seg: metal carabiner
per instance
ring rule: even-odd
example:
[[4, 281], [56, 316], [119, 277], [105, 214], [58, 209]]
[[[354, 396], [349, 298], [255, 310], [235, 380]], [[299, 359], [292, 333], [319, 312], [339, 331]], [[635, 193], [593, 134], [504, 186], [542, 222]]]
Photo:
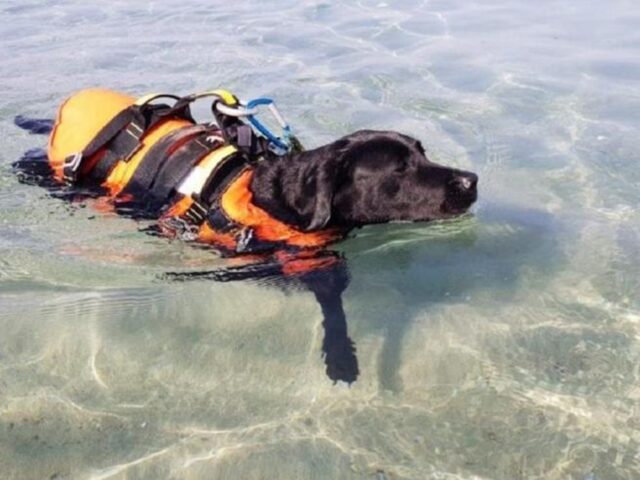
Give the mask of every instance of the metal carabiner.
[[246, 106], [247, 110], [257, 110], [257, 106], [268, 106], [269, 110], [272, 114], [282, 129], [283, 134], [282, 138], [277, 136], [266, 127], [261, 121], [256, 118], [256, 114], [247, 115], [247, 118], [251, 125], [262, 134], [278, 149], [284, 152], [288, 152], [291, 147], [290, 143], [291, 129], [275, 105], [274, 101], [272, 99], [264, 97], [260, 97], [247, 102]]
[[232, 107], [228, 105], [221, 102], [216, 102], [215, 106], [217, 110], [221, 113], [225, 115], [236, 117], [247, 117], [252, 115], [256, 115], [258, 112], [258, 108], [249, 109], [245, 106], [241, 104], [237, 107]]

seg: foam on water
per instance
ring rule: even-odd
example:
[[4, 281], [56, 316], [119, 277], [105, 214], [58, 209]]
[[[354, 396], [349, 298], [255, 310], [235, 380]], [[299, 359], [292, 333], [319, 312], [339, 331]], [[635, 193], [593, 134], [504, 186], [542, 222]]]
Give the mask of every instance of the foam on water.
[[[3, 478], [378, 479], [607, 479], [640, 477], [640, 300], [639, 127], [640, 9], [634, 2], [404, 1], [319, 2], [278, 0], [274, 2], [106, 2], [98, 6], [77, 1], [30, 0], [0, 4], [0, 131], [4, 140], [0, 156], [0, 465]], [[15, 128], [12, 118], [18, 114], [52, 117], [59, 102], [73, 90], [98, 84], [137, 94], [160, 90], [184, 93], [224, 86], [247, 98], [263, 94], [275, 97], [306, 145], [320, 145], [359, 128], [394, 128], [420, 138], [432, 159], [480, 173], [480, 199], [471, 216], [431, 225], [392, 225], [362, 229], [339, 247], [349, 260], [352, 281], [344, 296], [350, 337], [355, 341], [361, 376], [351, 388], [328, 381], [319, 351], [323, 335], [319, 308], [309, 293], [247, 283], [168, 283], [158, 279], [164, 271], [217, 268], [225, 262], [207, 251], [143, 234], [139, 222], [95, 212], [91, 205], [68, 205], [16, 180], [9, 163], [45, 141]]]

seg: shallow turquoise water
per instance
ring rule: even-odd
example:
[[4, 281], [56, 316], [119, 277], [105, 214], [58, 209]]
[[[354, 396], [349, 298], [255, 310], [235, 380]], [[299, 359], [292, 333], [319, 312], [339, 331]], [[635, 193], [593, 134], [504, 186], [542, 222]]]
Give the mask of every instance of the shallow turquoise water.
[[[6, 1], [0, 4], [0, 132], [4, 141], [0, 156], [0, 465], [2, 478], [377, 479], [631, 479], [640, 477], [640, 166], [640, 29], [640, 5], [631, 1], [525, 1], [273, 2], [172, 2], [145, 2]], [[190, 92], [224, 86], [247, 98], [263, 94], [274, 96], [306, 145], [320, 145], [359, 128], [393, 128], [420, 138], [434, 160], [480, 173], [480, 199], [471, 216], [439, 224], [366, 228], [338, 247], [348, 258], [352, 281], [344, 296], [350, 336], [356, 343], [361, 375], [351, 388], [328, 381], [320, 355], [321, 313], [311, 294], [244, 283], [168, 284], [157, 279], [165, 271], [214, 268], [223, 262], [210, 252], [144, 235], [133, 221], [59, 203], [39, 189], [19, 184], [9, 166], [22, 152], [45, 142], [15, 128], [15, 114], [51, 117], [61, 99], [77, 88], [96, 85], [142, 94], [151, 91]]]

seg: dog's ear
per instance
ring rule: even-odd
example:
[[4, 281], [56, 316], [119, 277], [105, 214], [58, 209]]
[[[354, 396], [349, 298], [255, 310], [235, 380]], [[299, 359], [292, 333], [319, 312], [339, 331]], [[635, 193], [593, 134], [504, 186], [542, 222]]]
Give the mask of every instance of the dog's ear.
[[344, 165], [347, 152], [352, 142], [342, 139], [334, 143], [333, 147], [327, 156], [318, 162], [315, 174], [315, 191], [314, 202], [309, 222], [303, 226], [303, 231], [315, 231], [320, 230], [327, 226], [331, 219], [333, 198], [336, 190], [340, 172], [344, 171]]
[[337, 174], [335, 169], [326, 164], [319, 167], [316, 177], [316, 193], [311, 218], [308, 224], [302, 228], [305, 231], [314, 231], [323, 229], [329, 222], [331, 218], [332, 208], [332, 202], [335, 189], [336, 179]]

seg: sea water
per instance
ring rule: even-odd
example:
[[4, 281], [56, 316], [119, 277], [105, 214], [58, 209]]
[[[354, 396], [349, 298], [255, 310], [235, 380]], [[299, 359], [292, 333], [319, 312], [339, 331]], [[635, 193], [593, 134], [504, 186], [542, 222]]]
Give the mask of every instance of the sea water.
[[[563, 479], [592, 480], [640, 478], [640, 83], [640, 4], [631, 0], [596, 1], [452, 0], [273, 1], [269, 2], [5, 0], [0, 3], [0, 477], [4, 479]], [[366, 227], [336, 247], [346, 258], [352, 281], [343, 295], [349, 333], [356, 346], [361, 375], [351, 386], [329, 380], [321, 357], [322, 315], [311, 293], [250, 282], [167, 282], [164, 272], [216, 269], [226, 264], [216, 253], [143, 233], [146, 224], [102, 212], [89, 204], [69, 204], [50, 197], [43, 189], [19, 183], [10, 165], [26, 150], [44, 146], [47, 139], [20, 131], [12, 122], [17, 114], [52, 119], [60, 102], [74, 90], [91, 86], [109, 87], [137, 95], [159, 91], [189, 93], [224, 86], [244, 98], [273, 96], [307, 148], [319, 146], [361, 128], [394, 129], [419, 138], [433, 161], [479, 173], [479, 200], [469, 215], [444, 223]]]

